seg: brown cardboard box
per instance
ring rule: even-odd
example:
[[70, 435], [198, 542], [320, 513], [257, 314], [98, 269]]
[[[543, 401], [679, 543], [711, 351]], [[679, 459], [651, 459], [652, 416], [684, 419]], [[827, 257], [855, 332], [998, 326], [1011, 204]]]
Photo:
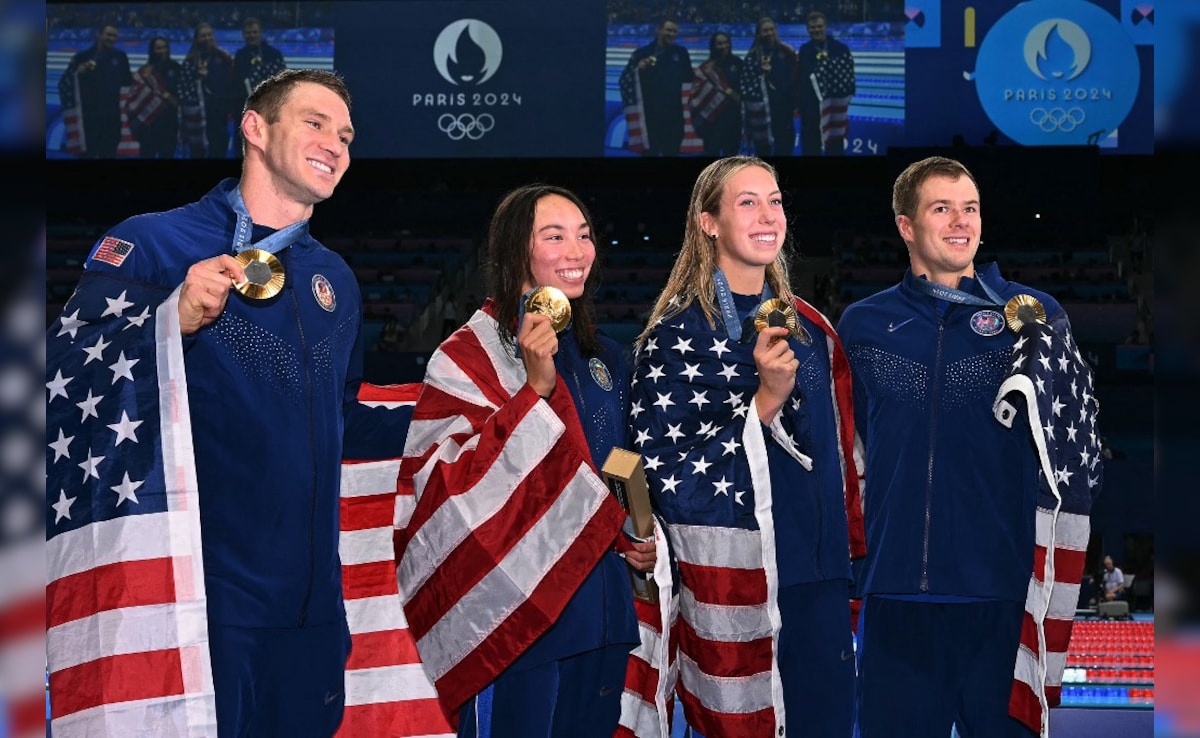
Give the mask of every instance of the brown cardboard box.
[[[652, 539], [654, 527], [648, 489], [640, 454], [613, 447], [602, 469], [602, 475], [610, 489], [630, 515], [635, 536], [645, 539]], [[658, 587], [652, 577], [629, 567], [634, 597], [650, 604], [658, 604]]]

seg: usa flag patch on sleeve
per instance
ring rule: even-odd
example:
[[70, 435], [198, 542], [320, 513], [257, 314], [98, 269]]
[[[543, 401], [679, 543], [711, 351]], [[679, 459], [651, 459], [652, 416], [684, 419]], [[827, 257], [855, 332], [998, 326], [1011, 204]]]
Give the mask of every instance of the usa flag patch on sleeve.
[[94, 261], [101, 261], [119, 267], [134, 247], [133, 243], [110, 236], [103, 239], [92, 257]]

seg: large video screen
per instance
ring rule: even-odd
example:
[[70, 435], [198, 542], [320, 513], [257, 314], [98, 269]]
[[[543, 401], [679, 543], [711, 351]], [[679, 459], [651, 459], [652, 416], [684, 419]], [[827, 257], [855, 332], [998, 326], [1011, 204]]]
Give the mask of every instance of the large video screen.
[[[678, 3], [665, 0], [345, 0], [329, 2], [258, 3], [48, 4], [47, 158], [91, 157], [223, 158], [237, 156], [236, 125], [247, 90], [276, 65], [337, 69], [354, 93], [355, 156], [372, 158], [679, 157], [751, 153], [774, 156], [881, 156], [892, 146], [1094, 146], [1109, 154], [1153, 153], [1153, 8], [1135, 0], [1059, 0], [1011, 4], [950, 0], [846, 0]], [[167, 40], [174, 79], [148, 60], [157, 37]], [[262, 52], [244, 25], [248, 16], [260, 21], [258, 35], [275, 53]], [[94, 73], [85, 64], [99, 55], [107, 65]]]
[[333, 69], [334, 9], [333, 2], [238, 2], [164, 3], [79, 3], [47, 5], [46, 158], [232, 158], [238, 156], [235, 125], [250, 89], [282, 67]]

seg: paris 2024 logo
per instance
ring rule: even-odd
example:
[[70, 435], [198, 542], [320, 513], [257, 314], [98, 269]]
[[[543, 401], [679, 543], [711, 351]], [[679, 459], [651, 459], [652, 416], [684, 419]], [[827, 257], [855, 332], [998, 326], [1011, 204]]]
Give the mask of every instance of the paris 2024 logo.
[[1139, 61], [1132, 40], [1116, 18], [1087, 0], [1034, 0], [1019, 4], [995, 22], [980, 46], [974, 78], [982, 107], [996, 128], [1022, 145], [1076, 145], [1095, 144], [1115, 131], [1132, 109], [1140, 79]]

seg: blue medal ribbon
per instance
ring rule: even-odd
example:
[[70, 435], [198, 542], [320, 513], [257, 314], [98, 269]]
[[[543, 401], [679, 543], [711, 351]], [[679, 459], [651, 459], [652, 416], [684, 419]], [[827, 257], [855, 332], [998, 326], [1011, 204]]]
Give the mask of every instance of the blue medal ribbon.
[[1005, 301], [977, 274], [974, 278], [986, 294], [988, 299], [981, 298], [965, 291], [935, 283], [923, 278], [914, 276], [913, 282], [915, 289], [934, 298], [953, 303], [980, 306], [999, 307], [1004, 305]]
[[306, 236], [309, 229], [309, 220], [302, 220], [278, 230], [254, 244], [250, 243], [252, 233], [253, 223], [240, 191], [240, 183], [235, 185], [226, 193], [226, 198], [237, 217], [237, 222], [232, 247], [235, 254], [254, 248], [275, 254]]
[[[717, 299], [728, 336], [736, 342], [741, 340], [743, 332], [743, 324], [745, 317], [739, 314], [734, 303], [733, 296], [726, 277], [721, 269], [717, 268], [714, 275], [714, 279]], [[763, 288], [760, 295], [759, 304], [773, 298], [774, 294], [764, 276]]]

